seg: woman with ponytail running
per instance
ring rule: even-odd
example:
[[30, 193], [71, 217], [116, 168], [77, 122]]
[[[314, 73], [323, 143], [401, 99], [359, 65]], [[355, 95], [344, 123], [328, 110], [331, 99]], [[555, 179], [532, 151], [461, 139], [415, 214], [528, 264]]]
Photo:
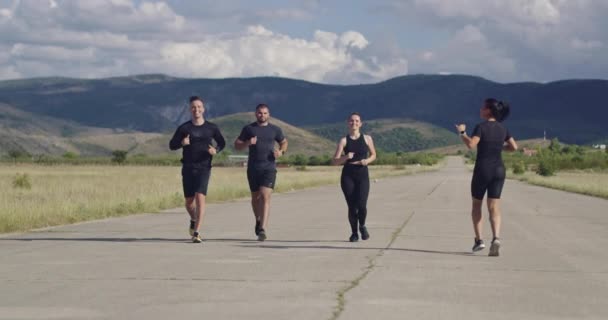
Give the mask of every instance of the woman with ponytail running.
[[345, 137], [341, 138], [337, 146], [333, 161], [333, 165], [343, 165], [341, 180], [341, 187], [347, 203], [348, 209], [348, 219], [350, 224], [351, 230], [350, 242], [355, 242], [359, 240], [359, 236], [358, 231], [360, 231], [362, 240], [367, 240], [370, 236], [366, 226], [367, 206], [367, 201], [370, 187], [368, 170], [367, 165], [376, 160], [376, 153], [373, 141], [371, 136], [362, 134], [360, 130], [362, 124], [360, 115], [355, 112], [350, 115], [347, 121], [349, 132]]
[[518, 147], [516, 142], [502, 122], [507, 118], [511, 110], [507, 103], [491, 98], [485, 100], [480, 110], [480, 117], [485, 120], [475, 127], [470, 138], [466, 132], [466, 128], [464, 124], [455, 125], [463, 143], [470, 149], [477, 146], [477, 155], [471, 184], [472, 204], [472, 219], [475, 235], [475, 241], [472, 252], [480, 251], [486, 247], [481, 237], [482, 225], [481, 221], [483, 198], [487, 191], [487, 203], [493, 236], [490, 249], [489, 256], [499, 256], [501, 215], [499, 206], [501, 194], [506, 177], [505, 170], [501, 155], [502, 151], [516, 151]]

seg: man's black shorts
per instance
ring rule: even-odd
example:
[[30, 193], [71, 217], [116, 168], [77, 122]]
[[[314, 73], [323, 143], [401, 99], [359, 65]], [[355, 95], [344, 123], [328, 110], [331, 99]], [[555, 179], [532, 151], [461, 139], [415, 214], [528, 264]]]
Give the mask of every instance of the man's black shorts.
[[251, 169], [247, 171], [247, 175], [250, 189], [251, 192], [255, 192], [259, 191], [260, 187], [265, 187], [273, 189], [275, 185], [276, 180], [276, 176], [277, 170], [273, 168], [274, 169], [269, 169], [261, 170]]
[[182, 167], [182, 179], [184, 196], [187, 198], [194, 197], [195, 193], [200, 193], [207, 196], [208, 184], [211, 172], [211, 168], [198, 168]]

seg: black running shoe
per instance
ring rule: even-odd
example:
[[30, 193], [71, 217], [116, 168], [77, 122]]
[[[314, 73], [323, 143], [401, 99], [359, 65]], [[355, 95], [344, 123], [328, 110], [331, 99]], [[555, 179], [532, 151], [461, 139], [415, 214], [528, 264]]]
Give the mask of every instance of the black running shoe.
[[366, 226], [360, 226], [361, 239], [364, 240], [368, 240], [370, 236], [367, 230]]
[[258, 236], [260, 232], [261, 228], [261, 225], [259, 220], [256, 220], [255, 229], [255, 235]]
[[484, 244], [483, 240], [479, 239], [475, 239], [475, 241], [474, 245], [472, 249], [473, 252], [475, 252], [483, 250], [485, 248], [485, 244]]
[[265, 241], [267, 239], [266, 234], [264, 229], [260, 228], [259, 231], [258, 237], [257, 240], [260, 241]]
[[356, 242], [360, 239], [359, 238], [358, 234], [354, 233], [350, 236], [349, 241], [352, 242]]

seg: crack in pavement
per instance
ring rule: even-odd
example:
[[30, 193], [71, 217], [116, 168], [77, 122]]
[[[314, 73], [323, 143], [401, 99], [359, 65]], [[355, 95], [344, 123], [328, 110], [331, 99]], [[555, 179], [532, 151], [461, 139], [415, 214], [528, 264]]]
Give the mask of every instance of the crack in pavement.
[[[337, 293], [337, 304], [329, 320], [337, 320], [345, 309], [346, 303], [345, 295], [351, 290], [358, 286], [376, 266], [376, 260], [380, 257], [384, 255], [385, 251], [391, 248], [391, 247], [402, 231], [415, 214], [415, 209], [406, 219], [392, 234], [388, 244], [377, 252], [373, 257], [367, 257], [368, 261], [368, 265], [363, 270], [363, 272], [349, 283], [349, 285], [341, 289]], [[433, 188], [429, 193], [425, 195], [421, 202], [425, 201], [428, 197], [434, 193], [446, 180], [446, 178], [433, 187]]]

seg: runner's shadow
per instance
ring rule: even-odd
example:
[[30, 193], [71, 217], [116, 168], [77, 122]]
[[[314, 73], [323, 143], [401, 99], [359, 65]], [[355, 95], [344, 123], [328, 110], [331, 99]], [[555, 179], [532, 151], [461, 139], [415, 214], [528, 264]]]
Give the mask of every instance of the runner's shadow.
[[191, 242], [190, 240], [182, 238], [181, 239], [161, 238], [120, 238], [116, 237], [112, 238], [101, 238], [103, 237], [95, 238], [91, 237], [83, 238], [64, 238], [52, 237], [54, 238], [46, 237], [36, 237], [34, 238], [0, 238], [0, 240], [7, 241], [62, 241], [85, 242], [89, 241], [94, 242], [174, 242], [176, 243]]
[[[84, 238], [80, 237], [28, 237], [26, 238], [0, 238], [0, 240], [9, 241], [72, 241], [76, 242], [80, 241], [87, 242], [85, 241], [98, 242], [166, 242], [187, 243], [191, 243], [191, 240], [186, 238], [175, 239], [169, 238], [147, 238], [125, 237], [114, 237], [110, 238], [104, 237], [88, 237]], [[207, 238], [203, 237], [203, 242], [240, 242], [244, 244], [257, 243], [259, 242], [254, 238], [247, 239], [243, 238]], [[329, 240], [325, 241], [317, 240], [267, 240], [264, 242], [291, 243], [312, 243], [345, 242], [338, 240]]]
[[[335, 246], [328, 245], [326, 246], [291, 246], [287, 245], [283, 246], [279, 245], [267, 245], [262, 244], [255, 246], [249, 246], [241, 245], [241, 247], [254, 247], [258, 248], [279, 249], [319, 249], [342, 250], [371, 250], [402, 251], [420, 253], [440, 254], [449, 255], [472, 256], [478, 256], [470, 252], [456, 251], [427, 250], [421, 249], [397, 248], [388, 248], [366, 247], [357, 247]], [[341, 241], [347, 243], [349, 242]]]

